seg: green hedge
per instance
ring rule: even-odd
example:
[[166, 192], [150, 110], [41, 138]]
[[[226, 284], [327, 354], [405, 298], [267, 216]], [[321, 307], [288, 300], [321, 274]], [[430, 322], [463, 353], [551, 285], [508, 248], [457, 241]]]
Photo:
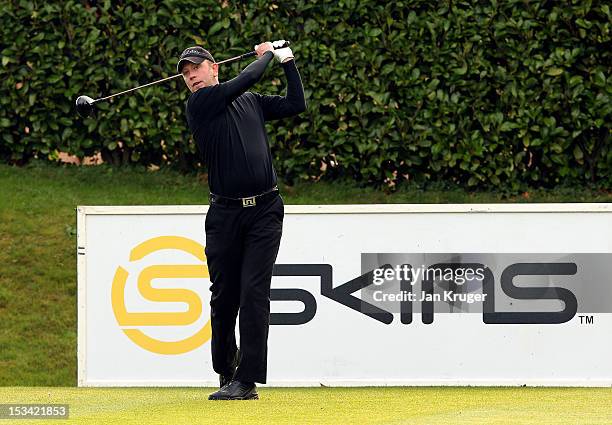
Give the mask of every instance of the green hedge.
[[[99, 151], [112, 163], [167, 164], [193, 170], [199, 161], [186, 126], [183, 108], [188, 93], [181, 80], [146, 89], [101, 105], [98, 117], [81, 120], [74, 112], [74, 99], [82, 93], [96, 98], [173, 74], [177, 55], [187, 45], [204, 44], [219, 60], [242, 53], [260, 40], [282, 38], [291, 40], [304, 83], [309, 109], [302, 116], [269, 124], [269, 132], [279, 174], [286, 179], [351, 178], [365, 183], [393, 185], [405, 181], [440, 181], [472, 187], [494, 187], [515, 191], [523, 187], [589, 183], [610, 188], [612, 108], [611, 6], [605, 1], [574, 0], [570, 1], [406, 1], [388, 2], [345, 0], [324, 2], [303, 0], [234, 2], [224, 1], [65, 1], [61, 2], [0, 0], [1, 61], [0, 157], [7, 162], [23, 163], [34, 157], [56, 160], [59, 150], [85, 157]], [[284, 83], [281, 67], [272, 66], [255, 90], [268, 93], [283, 93]], [[221, 67], [221, 80], [232, 78], [245, 64]]]

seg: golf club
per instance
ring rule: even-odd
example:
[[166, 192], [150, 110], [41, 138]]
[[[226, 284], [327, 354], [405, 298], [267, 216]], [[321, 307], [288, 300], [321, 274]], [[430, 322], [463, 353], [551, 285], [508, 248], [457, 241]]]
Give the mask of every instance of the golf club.
[[[109, 100], [115, 97], [122, 95], [150, 86], [162, 83], [182, 76], [182, 74], [178, 74], [168, 77], [152, 82], [130, 89], [104, 97], [96, 99], [92, 99], [91, 97], [83, 95], [76, 98], [76, 111], [83, 119], [91, 115], [95, 109], [95, 104], [104, 101]], [[242, 60], [256, 55], [255, 50], [247, 53], [227, 59], [215, 63], [218, 64], [227, 64]], [[285, 43], [274, 48], [278, 49], [290, 46], [289, 41], [285, 41]]]

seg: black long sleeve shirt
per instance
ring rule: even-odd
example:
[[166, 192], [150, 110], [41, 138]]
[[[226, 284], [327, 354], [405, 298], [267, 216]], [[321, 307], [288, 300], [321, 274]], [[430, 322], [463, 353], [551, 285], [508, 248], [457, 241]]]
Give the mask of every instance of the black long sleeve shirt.
[[208, 169], [210, 190], [213, 194], [234, 198], [253, 196], [269, 190], [277, 184], [277, 177], [274, 169], [265, 126], [265, 121], [292, 116], [304, 111], [306, 107], [302, 83], [294, 59], [282, 64], [287, 80], [287, 89], [286, 96], [270, 96], [247, 92], [262, 76], [268, 64], [273, 58], [273, 52], [266, 53], [246, 67], [239, 75], [230, 81], [202, 88], [191, 94], [187, 103], [186, 112], [188, 124]]

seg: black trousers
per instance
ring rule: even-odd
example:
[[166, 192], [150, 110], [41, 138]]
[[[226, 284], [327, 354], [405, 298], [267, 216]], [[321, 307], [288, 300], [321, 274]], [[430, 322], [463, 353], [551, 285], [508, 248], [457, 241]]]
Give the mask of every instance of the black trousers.
[[277, 195], [265, 203], [250, 207], [228, 206], [213, 203], [206, 216], [205, 226], [206, 236], [206, 246], [205, 250], [211, 281], [211, 314], [212, 336], [211, 345], [213, 368], [218, 374], [231, 375], [231, 365], [237, 350], [235, 330], [237, 317], [239, 317], [240, 347], [241, 359], [234, 379], [246, 382], [266, 383], [267, 367], [267, 342], [270, 317], [270, 290], [273, 267], [279, 249], [284, 215], [284, 205], [281, 197]]

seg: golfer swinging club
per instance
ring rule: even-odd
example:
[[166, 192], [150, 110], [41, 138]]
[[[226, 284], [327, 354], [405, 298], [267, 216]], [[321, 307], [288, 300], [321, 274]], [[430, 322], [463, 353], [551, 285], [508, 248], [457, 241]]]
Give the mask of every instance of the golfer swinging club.
[[[269, 326], [271, 278], [281, 239], [284, 208], [277, 186], [277, 177], [274, 169], [265, 126], [266, 121], [289, 117], [305, 111], [306, 107], [301, 80], [290, 47], [275, 49], [272, 43], [264, 42], [254, 47], [258, 58], [246, 67], [238, 76], [224, 83], [218, 81], [219, 66], [208, 51], [199, 46], [187, 48], [180, 56], [177, 68], [192, 93], [187, 101], [186, 112], [188, 124], [209, 171], [210, 207], [205, 220], [206, 244], [205, 251], [212, 284], [211, 288], [212, 360], [214, 369], [220, 376], [220, 389], [209, 396], [211, 400], [258, 399], [255, 383], [266, 383], [267, 365], [267, 342]], [[268, 64], [274, 57], [282, 64], [287, 80], [286, 96], [270, 96], [246, 91], [260, 80]], [[239, 315], [240, 352], [236, 345], [235, 326]], [[280, 47], [284, 44], [282, 40], [273, 44]]]

